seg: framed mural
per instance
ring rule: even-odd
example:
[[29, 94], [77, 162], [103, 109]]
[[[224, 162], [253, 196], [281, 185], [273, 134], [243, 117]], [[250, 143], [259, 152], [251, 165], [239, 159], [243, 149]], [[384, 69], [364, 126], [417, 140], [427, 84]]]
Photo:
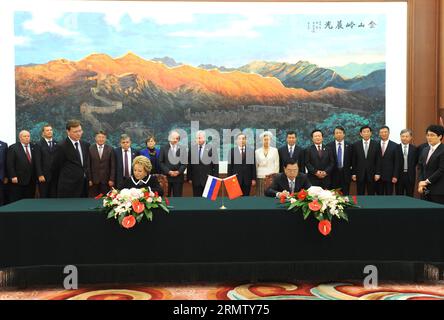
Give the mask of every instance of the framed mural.
[[42, 1], [23, 1], [9, 5], [13, 30], [8, 44], [13, 48], [14, 66], [13, 83], [15, 95], [5, 105], [15, 114], [13, 131], [28, 128], [36, 139], [43, 123], [51, 122], [59, 139], [64, 133], [64, 124], [68, 118], [82, 119], [86, 138], [91, 138], [96, 130], [104, 128], [115, 146], [121, 133], [130, 133], [137, 144], [142, 145], [148, 133], [155, 134], [160, 142], [166, 142], [168, 130], [177, 127], [189, 131], [191, 121], [199, 121], [200, 129], [275, 129], [278, 146], [284, 142], [286, 130], [296, 130], [302, 147], [310, 144], [310, 131], [319, 127], [329, 136], [335, 125], [344, 125], [351, 140], [357, 139], [360, 125], [368, 124], [376, 128], [386, 123], [392, 128], [394, 141], [406, 124], [407, 44], [407, 2], [385, 3], [371, 2], [351, 3], [331, 2], [327, 3], [281, 2], [275, 3], [197, 2], [59, 1], [44, 5]]

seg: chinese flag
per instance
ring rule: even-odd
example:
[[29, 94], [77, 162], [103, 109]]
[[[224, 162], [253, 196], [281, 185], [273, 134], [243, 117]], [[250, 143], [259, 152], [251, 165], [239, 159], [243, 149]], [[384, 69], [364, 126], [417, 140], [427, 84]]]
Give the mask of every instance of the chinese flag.
[[243, 195], [242, 191], [237, 178], [236, 175], [234, 175], [224, 179], [224, 184], [227, 191], [227, 194], [230, 200], [234, 199]]

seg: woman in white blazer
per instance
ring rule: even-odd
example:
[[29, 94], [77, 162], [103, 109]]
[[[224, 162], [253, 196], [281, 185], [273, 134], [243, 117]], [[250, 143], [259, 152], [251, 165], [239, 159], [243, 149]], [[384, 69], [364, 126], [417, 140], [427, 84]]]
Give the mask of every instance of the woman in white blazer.
[[256, 194], [258, 196], [264, 196], [265, 189], [264, 191], [265, 176], [271, 174], [275, 173], [279, 173], [279, 154], [277, 148], [270, 146], [273, 138], [272, 132], [267, 131], [261, 134], [262, 143], [262, 147], [257, 149], [255, 152], [257, 177]]

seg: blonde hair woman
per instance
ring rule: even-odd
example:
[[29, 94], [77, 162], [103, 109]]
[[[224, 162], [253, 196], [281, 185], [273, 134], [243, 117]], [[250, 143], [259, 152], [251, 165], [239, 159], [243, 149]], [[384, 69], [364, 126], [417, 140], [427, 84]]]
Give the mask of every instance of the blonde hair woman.
[[163, 195], [163, 191], [156, 177], [152, 176], [150, 173], [152, 169], [152, 165], [150, 160], [144, 156], [138, 156], [134, 158], [132, 165], [132, 170], [133, 174], [128, 178], [124, 179], [123, 188], [145, 188], [153, 192], [157, 192], [161, 196]]
[[270, 146], [273, 138], [272, 132], [267, 131], [261, 134], [262, 146], [255, 151], [256, 164], [257, 178], [258, 182], [256, 188], [256, 196], [264, 196], [265, 189], [264, 191], [265, 176], [271, 174], [275, 173], [279, 173], [279, 154], [277, 148]]

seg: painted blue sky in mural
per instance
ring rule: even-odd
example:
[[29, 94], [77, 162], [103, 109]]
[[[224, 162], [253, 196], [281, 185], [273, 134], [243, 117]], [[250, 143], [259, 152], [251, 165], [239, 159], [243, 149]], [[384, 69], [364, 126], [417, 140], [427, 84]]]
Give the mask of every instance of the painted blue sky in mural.
[[340, 66], [350, 63], [372, 63], [385, 61], [385, 44], [386, 22], [385, 15], [379, 14], [370, 15], [352, 14], [336, 15], [276, 14], [264, 15], [256, 17], [239, 14], [196, 14], [190, 15], [172, 14], [163, 19], [148, 13], [136, 16], [129, 14], [108, 15], [104, 13], [68, 13], [40, 16], [34, 13], [21, 11], [15, 13], [15, 53], [16, 65], [35, 63], [44, 63], [54, 59], [65, 58], [71, 60], [79, 60], [94, 52], [106, 53], [113, 57], [121, 56], [129, 51], [147, 59], [168, 56], [180, 62], [197, 66], [201, 64], [212, 64], [217, 66], [238, 67], [256, 60], [277, 61], [295, 63], [300, 60], [306, 60], [324, 67]]

